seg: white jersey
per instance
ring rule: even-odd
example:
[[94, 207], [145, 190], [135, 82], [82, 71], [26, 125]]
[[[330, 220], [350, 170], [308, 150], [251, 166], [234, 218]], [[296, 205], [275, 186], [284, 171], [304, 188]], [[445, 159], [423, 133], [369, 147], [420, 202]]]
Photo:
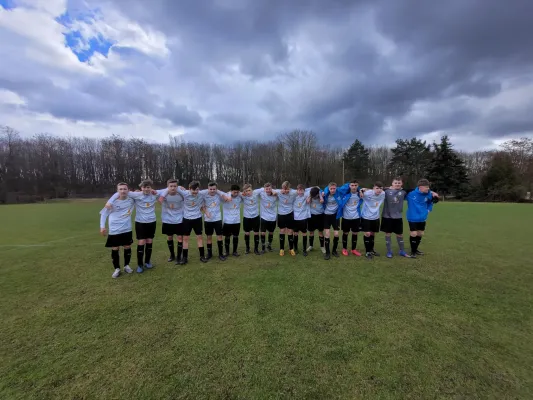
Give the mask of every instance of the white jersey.
[[205, 202], [204, 196], [199, 193], [195, 195], [188, 190], [183, 190], [178, 187], [178, 192], [183, 196], [184, 200], [184, 219], [192, 220], [195, 219], [202, 218], [202, 214], [201, 209], [204, 204], [204, 200]]
[[355, 193], [351, 193], [350, 197], [346, 203], [343, 208], [343, 214], [342, 218], [347, 220], [351, 220], [358, 219], [360, 218], [358, 206], [360, 200], [359, 193], [357, 192]]
[[307, 188], [302, 196], [298, 195], [294, 198], [293, 204], [294, 220], [303, 220], [307, 219], [311, 217], [310, 205], [307, 201], [308, 197], [309, 199], [310, 188]]
[[223, 220], [224, 224], [240, 224], [240, 220], [241, 214], [240, 215], [241, 204], [243, 200], [240, 194], [235, 197], [232, 196], [230, 191], [227, 196], [231, 197], [231, 201], [223, 203]]
[[258, 192], [262, 189], [255, 189], [250, 196], [246, 196], [242, 195], [243, 204], [243, 214], [244, 218], [256, 218], [259, 214], [259, 197], [260, 193]]
[[[158, 199], [159, 195], [164, 190], [157, 190], [157, 195], [151, 194], [146, 195], [142, 192], [128, 192], [128, 197], [132, 198], [135, 202], [135, 208], [136, 212], [135, 221], [141, 223], [151, 223], [156, 221], [155, 205]], [[112, 204], [119, 198], [119, 194], [117, 191], [108, 201], [108, 203]]]
[[204, 198], [206, 210], [209, 214], [209, 216], [205, 215], [203, 220], [206, 222], [216, 222], [222, 220], [222, 215], [220, 206], [224, 201], [222, 197], [226, 194], [218, 189], [214, 195], [210, 195], [207, 189], [199, 192]]
[[109, 227], [108, 231], [110, 235], [116, 235], [132, 231], [132, 226], [131, 217], [134, 207], [134, 200], [128, 197], [124, 200], [116, 199], [113, 203], [111, 209], [104, 208], [100, 212], [100, 228], [102, 229], [106, 227], [106, 220], [109, 219]]
[[369, 220], [375, 220], [379, 219], [380, 213], [380, 208], [385, 198], [385, 192], [383, 191], [378, 195], [375, 194], [373, 190], [368, 190], [364, 192], [363, 199], [363, 204], [361, 214], [361, 218]]
[[263, 187], [257, 190], [260, 197], [260, 213], [261, 219], [264, 219], [266, 221], [276, 221], [277, 213], [277, 206], [278, 200], [277, 196], [273, 195], [267, 195]]
[[297, 191], [291, 188], [287, 194], [283, 194], [280, 190], [276, 191], [278, 199], [278, 215], [287, 215], [293, 213], [293, 206], [294, 200], [297, 195]]
[[174, 195], [167, 194], [162, 204], [161, 217], [163, 223], [170, 224], [179, 224], [183, 222], [184, 206], [184, 200], [181, 194], [178, 193]]

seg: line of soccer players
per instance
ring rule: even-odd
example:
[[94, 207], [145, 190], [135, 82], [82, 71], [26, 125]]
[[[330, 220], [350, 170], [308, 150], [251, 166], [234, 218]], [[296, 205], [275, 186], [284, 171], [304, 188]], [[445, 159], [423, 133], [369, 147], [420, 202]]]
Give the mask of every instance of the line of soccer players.
[[[108, 201], [100, 213], [100, 230], [102, 235], [108, 235], [105, 247], [112, 248], [113, 279], [121, 275], [119, 249], [123, 246], [124, 258], [124, 271], [130, 274], [131, 247], [133, 240], [131, 214], [135, 208], [135, 228], [137, 239], [137, 272], [142, 273], [146, 269], [151, 269], [152, 244], [156, 230], [156, 203], [161, 202], [162, 235], [166, 235], [170, 255], [168, 261], [183, 265], [188, 263], [190, 234], [195, 233], [201, 262], [206, 262], [213, 257], [213, 236], [216, 235], [219, 260], [225, 261], [230, 253], [230, 245], [233, 240], [232, 255], [238, 258], [238, 245], [241, 226], [241, 203], [243, 210], [243, 229], [245, 233], [246, 254], [251, 253], [250, 237], [253, 236], [254, 248], [253, 252], [258, 255], [273, 251], [272, 244], [276, 222], [279, 229], [280, 256], [285, 256], [285, 242], [288, 238], [289, 253], [294, 257], [298, 252], [299, 235], [303, 240], [302, 255], [307, 256], [314, 246], [314, 234], [317, 230], [324, 259], [329, 260], [331, 256], [338, 257], [339, 231], [342, 230], [342, 255], [348, 256], [348, 238], [351, 231], [351, 253], [356, 256], [362, 256], [356, 248], [359, 231], [363, 233], [366, 259], [380, 255], [374, 250], [374, 237], [380, 230], [384, 232], [388, 259], [393, 257], [391, 234], [396, 234], [400, 256], [411, 258], [423, 254], [418, 248], [425, 230], [426, 219], [434, 204], [439, 200], [438, 195], [430, 190], [428, 181], [422, 178], [414, 190], [404, 190], [402, 178], [395, 178], [388, 189], [377, 181], [371, 189], [360, 188], [358, 182], [354, 180], [339, 187], [333, 182], [322, 190], [318, 187], [306, 188], [299, 184], [296, 190], [290, 188], [290, 182], [284, 182], [280, 190], [274, 190], [269, 182], [264, 187], [253, 190], [250, 184], [245, 184], [241, 193], [239, 185], [232, 185], [229, 193], [219, 191], [215, 182], [208, 183], [208, 189], [200, 190], [198, 181], [190, 182], [188, 190], [178, 185], [178, 181], [174, 179], [167, 180], [167, 188], [155, 191], [150, 180], [143, 181], [140, 185], [141, 190], [136, 192], [129, 191], [127, 184], [122, 182], [117, 185], [117, 192]], [[408, 203], [407, 216], [410, 233], [410, 255], [405, 250], [403, 235], [403, 210], [404, 200]], [[203, 236], [204, 231], [207, 238], [207, 255], [204, 247]], [[380, 223], [380, 206], [384, 204]], [[331, 246], [331, 230], [333, 230], [333, 242]], [[108, 219], [109, 233], [105, 228]], [[178, 241], [175, 249], [174, 236]]]

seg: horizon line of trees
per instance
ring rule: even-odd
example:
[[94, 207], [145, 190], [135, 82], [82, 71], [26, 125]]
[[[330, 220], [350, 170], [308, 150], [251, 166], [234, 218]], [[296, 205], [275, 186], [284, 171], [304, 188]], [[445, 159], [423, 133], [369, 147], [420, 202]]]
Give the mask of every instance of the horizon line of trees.
[[295, 184], [326, 186], [331, 181], [339, 183], [356, 178], [364, 185], [370, 186], [375, 181], [390, 182], [396, 175], [403, 178], [405, 187], [413, 187], [420, 178], [428, 178], [434, 190], [445, 196], [472, 201], [523, 201], [531, 190], [533, 179], [533, 140], [528, 138], [507, 141], [496, 151], [455, 152], [448, 136], [443, 136], [439, 142], [429, 144], [416, 138], [397, 140], [394, 147], [382, 146], [367, 147], [357, 138], [348, 149], [319, 144], [316, 134], [309, 131], [294, 130], [269, 141], [239, 141], [226, 145], [186, 142], [179, 137], [169, 137], [169, 144], [153, 144], [141, 139], [125, 139], [117, 136], [101, 139], [81, 137], [62, 138], [48, 134], [40, 134], [24, 139], [15, 129], [5, 126], [0, 128], [0, 203], [31, 202], [52, 198], [105, 196], [113, 192], [117, 182], [123, 181], [135, 188], [143, 178], [153, 179], [155, 187], [164, 187], [168, 178], [177, 178], [185, 187], [191, 180], [198, 180], [204, 188], [213, 179], [224, 191], [232, 184], [250, 183], [256, 188], [269, 181], [279, 187], [285, 179]]

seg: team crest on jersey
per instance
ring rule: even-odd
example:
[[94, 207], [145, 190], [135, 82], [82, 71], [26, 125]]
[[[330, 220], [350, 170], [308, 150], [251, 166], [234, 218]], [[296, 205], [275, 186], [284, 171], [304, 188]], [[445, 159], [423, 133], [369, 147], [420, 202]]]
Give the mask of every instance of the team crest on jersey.
[[211, 207], [216, 207], [216, 202], [212, 202], [211, 205]]
[[301, 207], [302, 205], [302, 204], [300, 201], [298, 204], [298, 207]]
[[173, 209], [174, 208], [174, 204], [170, 203], [170, 208]]
[[266, 207], [269, 208], [270, 206], [270, 202], [267, 202], [267, 203]]
[[234, 203], [233, 206], [234, 209], [238, 206]]
[[195, 206], [196, 203], [194, 202], [196, 201], [192, 201], [191, 206]]
[[150, 207], [150, 203], [147, 202], [146, 205], [146, 207]]

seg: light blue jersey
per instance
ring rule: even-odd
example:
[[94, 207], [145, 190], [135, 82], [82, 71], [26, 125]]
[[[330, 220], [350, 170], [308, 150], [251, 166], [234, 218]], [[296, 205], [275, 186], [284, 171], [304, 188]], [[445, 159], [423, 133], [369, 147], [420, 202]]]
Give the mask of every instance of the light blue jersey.
[[216, 191], [214, 195], [209, 194], [207, 189], [199, 192], [199, 194], [203, 196], [205, 200], [205, 204], [206, 210], [209, 214], [209, 217], [207, 214], [203, 217], [205, 222], [216, 222], [222, 220], [222, 215], [220, 205], [224, 202], [223, 197], [225, 193], [219, 190]]
[[243, 202], [243, 214], [244, 218], [256, 218], [259, 214], [259, 203], [260, 189], [255, 189], [250, 196], [242, 196]]
[[134, 207], [134, 200], [128, 197], [124, 200], [117, 199], [114, 201], [111, 209], [104, 208], [100, 212], [100, 228], [102, 229], [106, 227], [106, 220], [109, 219], [109, 227], [108, 231], [109, 235], [116, 235], [132, 231], [132, 226], [131, 217]]
[[351, 193], [351, 195], [347, 201], [343, 208], [343, 214], [342, 218], [345, 219], [349, 220], [358, 219], [360, 218], [359, 209], [358, 205], [360, 200], [359, 193], [357, 192], [355, 193]]
[[[204, 206], [204, 196], [200, 194], [193, 195], [189, 190], [183, 190], [178, 187], [178, 193], [182, 195], [184, 199], [184, 219], [191, 220], [201, 218], [202, 216], [201, 208]], [[161, 195], [166, 197], [166, 192]]]
[[330, 195], [327, 199], [326, 201], [326, 205], [324, 213], [327, 215], [333, 215], [337, 214], [338, 208], [338, 203], [334, 196]]
[[277, 213], [277, 206], [278, 200], [277, 196], [273, 195], [267, 195], [263, 188], [258, 189], [260, 198], [260, 217], [266, 221], [276, 221]]
[[320, 194], [318, 197], [314, 198], [311, 199], [310, 207], [310, 211], [312, 215], [319, 215], [324, 213], [324, 209], [323, 205], [320, 201]]
[[174, 195], [167, 194], [162, 204], [161, 217], [163, 223], [170, 224], [179, 224], [183, 222], [184, 206], [184, 200], [181, 194], [178, 193]]
[[[151, 194], [146, 195], [142, 192], [128, 192], [128, 197], [133, 199], [135, 203], [135, 208], [136, 212], [135, 221], [141, 223], [151, 223], [156, 221], [155, 207], [160, 193], [168, 189], [158, 190], [156, 195], [149, 193]], [[112, 204], [119, 198], [119, 194], [117, 191], [108, 201], [108, 203]]]
[[304, 194], [300, 195], [296, 195], [293, 202], [293, 206], [294, 220], [305, 220], [311, 217], [311, 205], [306, 201], [309, 197], [310, 192], [310, 188], [304, 190]]
[[379, 219], [380, 213], [380, 208], [385, 198], [385, 192], [383, 191], [378, 195], [374, 194], [374, 190], [368, 190], [364, 192], [363, 199], [363, 204], [361, 214], [361, 218], [368, 220], [375, 220]]
[[291, 188], [287, 194], [283, 194], [280, 190], [276, 191], [278, 199], [278, 215], [287, 215], [293, 212], [293, 206], [294, 200], [297, 195], [297, 191]]
[[226, 195], [232, 198], [230, 202], [224, 202], [223, 207], [223, 220], [224, 224], [240, 224], [240, 212], [242, 200], [242, 196], [240, 194], [235, 197], [231, 196], [231, 191]]

